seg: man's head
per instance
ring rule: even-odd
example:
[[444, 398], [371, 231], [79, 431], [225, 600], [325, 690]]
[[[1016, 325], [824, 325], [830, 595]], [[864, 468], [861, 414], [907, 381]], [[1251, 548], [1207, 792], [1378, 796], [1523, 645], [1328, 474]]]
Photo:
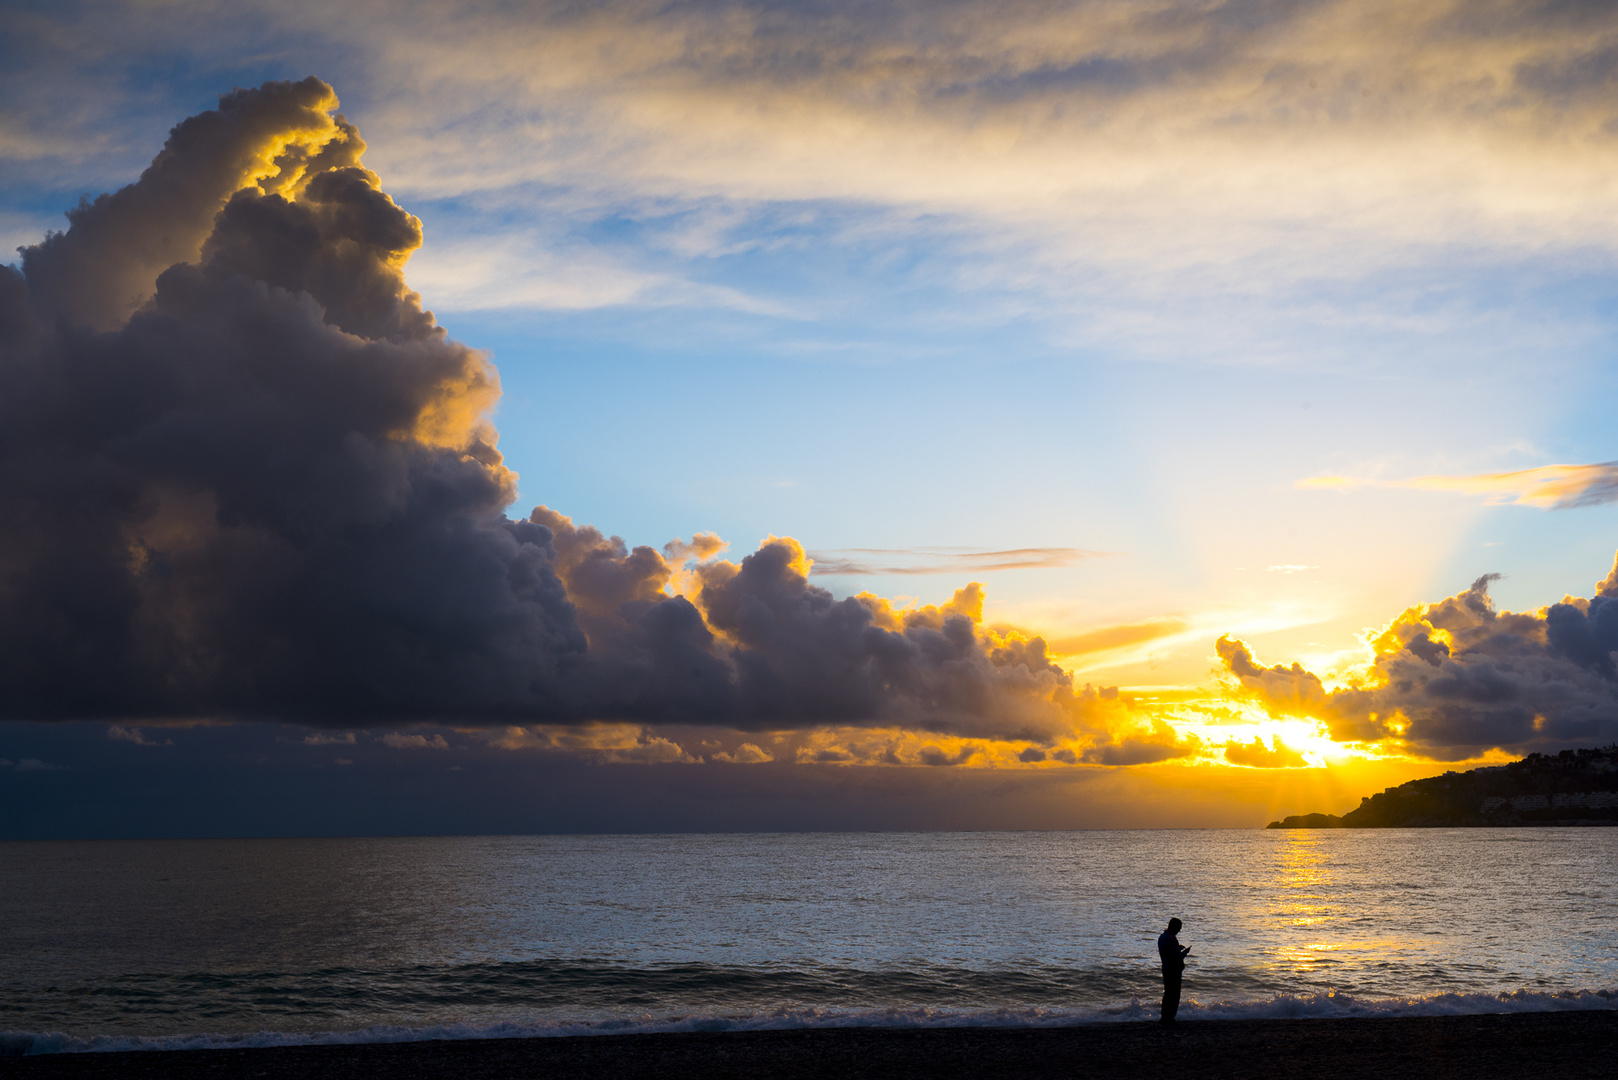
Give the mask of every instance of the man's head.
[[1168, 932], [1172, 934], [1176, 934], [1182, 929], [1182, 923], [1180, 919], [1176, 918], [1171, 918], [1167, 927]]

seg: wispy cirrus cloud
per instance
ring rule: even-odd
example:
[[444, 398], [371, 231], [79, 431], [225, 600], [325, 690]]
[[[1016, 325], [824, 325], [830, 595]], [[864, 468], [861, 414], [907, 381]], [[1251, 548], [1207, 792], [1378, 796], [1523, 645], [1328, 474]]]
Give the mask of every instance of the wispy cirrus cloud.
[[147, 738], [139, 727], [132, 727], [117, 725], [110, 725], [107, 730], [107, 738], [116, 741], [124, 741], [143, 746], [150, 746], [173, 745], [172, 740], [165, 739], [162, 743]]
[[1070, 566], [1089, 559], [1105, 557], [1110, 553], [1063, 547], [1038, 547], [986, 551], [955, 547], [922, 547], [901, 549], [867, 548], [833, 549], [809, 553], [814, 562], [812, 573], [817, 576], [912, 575], [952, 574]]
[[1391, 480], [1342, 476], [1315, 476], [1298, 481], [1296, 487], [1308, 489], [1401, 488], [1483, 495], [1489, 505], [1517, 504], [1546, 509], [1568, 509], [1618, 502], [1618, 460], [1594, 464], [1557, 464], [1524, 470], [1466, 475], [1433, 475]]
[[[1613, 246], [1607, 60], [1618, 38], [1618, 18], [1609, 7], [1430, 0], [1324, 0], [1312, 4], [1096, 3], [1063, 6], [1014, 0], [988, 9], [965, 0], [820, 7], [734, 2], [505, 5], [477, 0], [342, 5], [251, 0], [189, 4], [183, 42], [133, 7], [58, 26], [42, 19], [24, 28], [0, 121], [0, 148], [52, 175], [94, 150], [107, 169], [133, 167], [130, 113], [146, 121], [151, 102], [109, 113], [110, 88], [130, 97], [129, 67], [153, 54], [317, 56], [362, 97], [365, 127], [381, 134], [373, 162], [411, 197], [479, 205], [488, 232], [421, 273], [432, 303], [558, 309], [624, 304], [769, 307], [750, 292], [705, 284], [702, 266], [712, 255], [780, 241], [775, 212], [834, 205], [878, 208], [889, 228], [935, 236], [949, 227], [990, 261], [1013, 287], [1060, 293], [1072, 277], [1050, 269], [1101, 265], [1155, 292], [1170, 278], [1214, 296], [1409, 265], [1413, 251], [1458, 244], [1499, 248]], [[660, 216], [694, 214], [700, 225], [669, 230], [657, 245], [694, 265], [605, 260], [573, 276], [553, 266], [546, 246], [493, 239], [523, 234], [538, 204], [592, 237]], [[459, 269], [489, 278], [495, 287], [466, 290]], [[1137, 317], [1159, 323], [1165, 313], [1151, 304]], [[1249, 265], [1233, 290], [1231, 260]]]
[[1069, 637], [1053, 639], [1049, 644], [1053, 653], [1063, 656], [1077, 656], [1124, 649], [1184, 633], [1192, 627], [1185, 619], [1171, 617], [1163, 617], [1131, 623], [1105, 627]]

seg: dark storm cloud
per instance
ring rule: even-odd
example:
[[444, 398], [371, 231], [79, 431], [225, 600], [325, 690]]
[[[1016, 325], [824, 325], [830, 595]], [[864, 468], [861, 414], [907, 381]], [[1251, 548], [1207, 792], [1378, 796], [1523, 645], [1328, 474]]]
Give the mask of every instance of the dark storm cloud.
[[868, 595], [839, 599], [807, 581], [807, 559], [794, 540], [772, 540], [737, 565], [722, 561], [698, 566], [699, 599], [710, 626], [731, 642], [743, 715], [763, 727], [802, 716], [821, 722], [866, 721], [909, 724], [932, 730], [1046, 742], [1083, 726], [1091, 712], [1083, 692], [1076, 693], [1070, 675], [1047, 657], [1043, 639], [996, 635], [979, 627], [983, 596], [977, 584], [958, 590], [949, 604], [899, 611]]
[[138, 183], [72, 210], [69, 229], [24, 252], [20, 271], [0, 268], [0, 515], [0, 714], [10, 718], [174, 719], [203, 716], [266, 716], [345, 726], [427, 719], [474, 723], [624, 719], [721, 723], [743, 728], [880, 723], [1048, 740], [1081, 727], [1082, 703], [1039, 639], [984, 631], [976, 585], [941, 607], [899, 612], [870, 597], [839, 600], [807, 582], [808, 563], [796, 541], [772, 539], [737, 564], [714, 560], [723, 543], [709, 533], [658, 550], [627, 545], [543, 506], [515, 521], [505, 514], [516, 489], [485, 416], [499, 396], [496, 373], [479, 353], [449, 339], [405, 283], [402, 267], [422, 241], [420, 223], [393, 203], [360, 160], [365, 142], [339, 115], [331, 88], [312, 78], [226, 94], [217, 110], [185, 121]]
[[328, 114], [337, 101], [330, 88], [312, 79], [275, 93], [236, 91], [221, 98], [220, 109], [193, 117], [174, 128], [163, 150], [137, 183], [91, 201], [86, 199], [68, 213], [71, 229], [23, 251], [23, 265], [35, 313], [46, 318], [61, 315], [99, 329], [114, 329], [150, 296], [152, 280], [168, 266], [195, 258], [199, 246], [213, 228], [215, 215], [248, 178], [270, 171], [268, 156], [286, 150], [297, 153], [318, 139], [332, 163], [353, 164], [363, 147], [346, 125], [334, 125]]
[[363, 145], [349, 126], [326, 115], [336, 102], [326, 85], [312, 79], [226, 95], [218, 111], [186, 122], [137, 184], [75, 210], [70, 229], [25, 252], [21, 271], [0, 276], [0, 323], [4, 328], [0, 501], [9, 523], [0, 551], [7, 573], [0, 599], [0, 671], [9, 716], [153, 716], [263, 712], [305, 716], [562, 707], [557, 683], [586, 643], [555, 572], [546, 530], [502, 517], [514, 487], [481, 417], [498, 395], [494, 374], [479, 354], [448, 340], [403, 284], [400, 267], [420, 240], [419, 223], [397, 208], [356, 160]]
[[1338, 741], [1387, 741], [1425, 755], [1456, 761], [1495, 748], [1524, 752], [1606, 743], [1618, 738], [1618, 676], [1612, 656], [1618, 649], [1618, 569], [1617, 565], [1589, 599], [1570, 598], [1534, 613], [1497, 612], [1487, 592], [1494, 575], [1480, 576], [1467, 591], [1440, 602], [1409, 609], [1375, 640], [1376, 655], [1369, 678], [1361, 685], [1327, 691], [1320, 678], [1297, 663], [1266, 668], [1256, 663], [1245, 644], [1225, 637], [1217, 643], [1220, 659], [1243, 691], [1279, 714], [1312, 716], [1325, 722]]

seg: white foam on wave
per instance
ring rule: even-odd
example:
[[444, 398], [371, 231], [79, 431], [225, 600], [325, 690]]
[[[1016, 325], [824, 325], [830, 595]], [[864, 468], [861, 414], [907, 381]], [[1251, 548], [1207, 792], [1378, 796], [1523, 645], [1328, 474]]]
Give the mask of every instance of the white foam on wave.
[[[590, 1021], [568, 1020], [444, 1024], [423, 1026], [379, 1025], [348, 1032], [205, 1034], [159, 1036], [95, 1035], [84, 1037], [58, 1033], [0, 1032], [0, 1056], [152, 1050], [180, 1050], [514, 1038], [693, 1032], [733, 1032], [821, 1028], [1056, 1027], [1092, 1023], [1156, 1020], [1158, 1007], [1133, 999], [1126, 1005], [1098, 1009], [893, 1007], [870, 1009], [786, 1007], [770, 1011], [716, 1015], [633, 1016]], [[1618, 1010], [1618, 991], [1537, 992], [1521, 990], [1511, 993], [1448, 993], [1416, 998], [1367, 999], [1331, 992], [1306, 996], [1280, 995], [1264, 1000], [1198, 1002], [1187, 1000], [1178, 1013], [1182, 1020], [1366, 1018], [1564, 1011]]]

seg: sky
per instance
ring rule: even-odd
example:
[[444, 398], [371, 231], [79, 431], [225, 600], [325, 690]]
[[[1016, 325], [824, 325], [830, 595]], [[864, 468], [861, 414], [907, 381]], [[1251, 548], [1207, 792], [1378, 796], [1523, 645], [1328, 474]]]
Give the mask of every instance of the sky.
[[1618, 463], [1610, 432], [1618, 254], [1618, 13], [1580, 2], [603, 3], [9, 3], [0, 18], [0, 238], [15, 255], [0, 291], [0, 835], [244, 835], [722, 829], [1252, 826], [1289, 813], [1350, 810], [1362, 796], [1417, 776], [1618, 739]]

